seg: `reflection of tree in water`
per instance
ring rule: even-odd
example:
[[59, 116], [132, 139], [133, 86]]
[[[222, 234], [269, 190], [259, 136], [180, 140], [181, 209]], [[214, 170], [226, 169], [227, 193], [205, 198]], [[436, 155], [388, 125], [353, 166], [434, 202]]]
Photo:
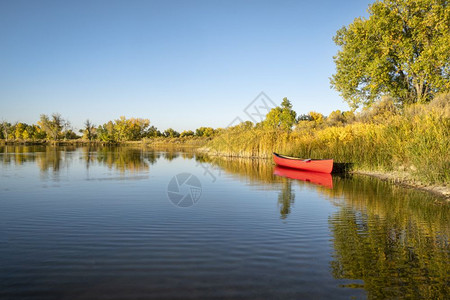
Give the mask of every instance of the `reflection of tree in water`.
[[37, 157], [41, 155], [44, 152], [46, 152], [46, 146], [36, 146], [14, 145], [8, 145], [6, 146], [0, 146], [1, 162], [4, 165], [12, 164], [13, 163], [17, 165], [21, 165], [28, 162], [35, 162]]
[[109, 168], [114, 168], [122, 172], [127, 170], [132, 171], [137, 171], [148, 170], [149, 166], [142, 159], [140, 150], [133, 149], [129, 149], [118, 147], [103, 147], [96, 150], [96, 159], [99, 164], [105, 165]]
[[291, 205], [294, 203], [295, 199], [295, 194], [293, 190], [292, 189], [292, 183], [291, 179], [283, 178], [282, 188], [278, 196], [278, 205], [280, 209], [280, 214], [282, 219], [286, 219], [289, 214], [290, 214], [291, 210]]
[[209, 163], [213, 161], [214, 160], [209, 157], [209, 156], [205, 154], [200, 152], [201, 153], [196, 153], [195, 155], [195, 159], [197, 162], [204, 163]]
[[[160, 156], [151, 151], [145, 151], [141, 149], [134, 148], [120, 147], [97, 147], [96, 151], [94, 156], [96, 161], [101, 164], [105, 165], [109, 168], [114, 168], [122, 172], [128, 171], [137, 172], [149, 170], [149, 165], [154, 164], [159, 157]], [[89, 154], [86, 159], [91, 160], [91, 154]]]
[[122, 172], [127, 171], [137, 172], [144, 171], [149, 169], [149, 165], [154, 164], [160, 155], [154, 151], [143, 150], [139, 148], [91, 146], [80, 147], [72, 146], [4, 146], [0, 147], [1, 159], [1, 163], [5, 165], [10, 164], [23, 164], [27, 162], [35, 162], [43, 173], [52, 170], [56, 175], [63, 166], [68, 167], [74, 157], [74, 153], [79, 150], [82, 154], [80, 158], [84, 161], [86, 169], [95, 164], [105, 165], [109, 168], [114, 168]]
[[398, 188], [383, 182], [367, 178], [355, 178], [351, 180], [340, 180], [341, 202], [337, 203], [339, 210], [329, 218], [330, 229], [333, 235], [334, 259], [331, 264], [333, 276], [338, 279], [346, 279], [363, 280], [363, 285], [350, 285], [346, 287], [363, 287], [368, 293], [369, 298], [380, 299], [412, 298], [416, 299], [445, 299], [449, 293], [450, 249], [448, 241], [450, 234], [450, 205], [443, 203], [437, 204], [432, 197], [420, 192]]
[[25, 163], [35, 162], [43, 173], [52, 170], [55, 174], [59, 172], [62, 167], [68, 165], [71, 158], [67, 153], [74, 151], [76, 147], [66, 146], [59, 147], [57, 146], [33, 146], [15, 145], [11, 146], [0, 147], [0, 151], [3, 155], [2, 164], [9, 164], [13, 163], [17, 165], [21, 165]]
[[96, 160], [96, 152], [95, 152], [97, 147], [87, 146], [88, 147], [83, 147], [81, 150], [83, 154], [82, 157], [83, 161], [84, 159], [86, 169], [88, 170], [89, 169], [91, 165], [95, 164]]
[[280, 190], [278, 197], [278, 206], [280, 210], [280, 216], [283, 220], [287, 218], [291, 211], [291, 207], [295, 200], [295, 194], [292, 188], [293, 180], [273, 175], [273, 163], [269, 160], [238, 158], [210, 157], [201, 153], [195, 155], [196, 161], [203, 164], [208, 167], [208, 169], [216, 177], [221, 176], [222, 171], [236, 176], [240, 179], [258, 187], [258, 189], [264, 188], [270, 190]]
[[2, 155], [2, 164], [6, 165], [13, 163], [19, 165], [26, 163], [35, 162], [43, 173], [51, 170], [55, 173], [58, 173], [62, 167], [68, 165], [72, 157], [69, 153], [73, 152], [77, 148], [72, 146], [34, 146], [15, 145], [9, 146], [0, 147], [0, 152]]
[[171, 161], [177, 158], [178, 156], [179, 158], [179, 153], [177, 152], [167, 151], [169, 152], [163, 152], [162, 155], [163, 156], [165, 160]]
[[[449, 239], [450, 235], [450, 204], [435, 203], [435, 196], [418, 191], [410, 190], [368, 177], [355, 176], [350, 178], [333, 176], [333, 189], [328, 189], [317, 186], [316, 191], [327, 198], [338, 207], [339, 211], [328, 218], [333, 238], [334, 255], [331, 265], [332, 274], [335, 278], [357, 281], [346, 285], [345, 288], [365, 288], [370, 299], [396, 299], [400, 298], [437, 299], [446, 299], [449, 293], [450, 255]], [[306, 185], [307, 183], [272, 176], [272, 165], [261, 160], [210, 158], [198, 155], [197, 161], [216, 165], [226, 172], [237, 175], [243, 180], [272, 189], [281, 188], [278, 198], [281, 219], [288, 217], [295, 199], [292, 184]]]
[[182, 152], [181, 155], [183, 159], [193, 159], [195, 155], [195, 153], [193, 152]]
[[41, 154], [37, 156], [37, 164], [39, 167], [41, 171], [45, 172], [50, 170], [51, 169], [56, 173], [60, 171], [61, 165], [61, 158], [62, 160], [61, 150], [56, 147], [46, 147], [45, 152], [39, 153]]
[[211, 171], [215, 171], [215, 175], [220, 175], [222, 170], [226, 172], [226, 173], [234, 175], [240, 179], [263, 188], [267, 187], [271, 189], [274, 188], [263, 184], [268, 183], [280, 182], [280, 178], [273, 175], [273, 166], [271, 161], [267, 160], [243, 158], [231, 158], [215, 156], [211, 157], [205, 154], [197, 153], [195, 156], [195, 160], [199, 163], [204, 164], [211, 168]]
[[143, 159], [147, 161], [152, 165], [160, 158], [160, 154], [154, 151], [144, 151], [142, 155]]

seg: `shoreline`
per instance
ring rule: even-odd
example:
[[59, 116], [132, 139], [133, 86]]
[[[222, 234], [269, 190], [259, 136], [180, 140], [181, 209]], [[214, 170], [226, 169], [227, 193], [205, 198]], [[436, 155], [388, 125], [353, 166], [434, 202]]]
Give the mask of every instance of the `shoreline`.
[[[340, 163], [334, 163], [334, 172], [331, 174], [354, 174], [368, 176], [380, 179], [381, 180], [390, 182], [392, 184], [409, 188], [425, 191], [450, 202], [450, 186], [442, 185], [436, 185], [426, 184], [415, 179], [407, 172], [394, 172], [372, 171], [368, 171], [363, 169], [357, 170], [359, 169], [347, 170], [346, 164]], [[271, 156], [260, 156], [236, 155], [232, 155], [217, 151], [212, 152], [209, 148], [198, 148], [196, 151], [212, 156], [233, 159], [256, 159], [267, 160], [271, 159]], [[337, 166], [338, 171], [335, 170]]]
[[438, 185], [426, 184], [417, 180], [413, 179], [408, 173], [392, 172], [371, 171], [361, 170], [354, 170], [348, 173], [354, 174], [373, 177], [381, 180], [390, 182], [390, 183], [408, 188], [426, 191], [439, 197], [450, 202], [450, 187], [445, 185]]
[[[342, 163], [334, 163], [334, 172], [331, 174], [354, 174], [373, 177], [385, 181], [387, 181], [398, 186], [425, 191], [450, 202], [450, 186], [426, 184], [415, 179], [407, 172], [397, 172], [369, 171], [362, 169], [347, 170], [347, 167]], [[233, 159], [256, 159], [267, 160], [271, 159], [271, 156], [259, 156], [237, 155], [232, 155], [217, 151], [211, 152], [211, 150], [207, 148], [199, 148], [195, 151], [212, 156]], [[335, 170], [337, 166], [338, 171]]]
[[178, 147], [194, 147], [198, 148], [203, 147], [207, 140], [207, 138], [156, 138], [154, 139], [147, 139], [135, 141], [120, 141], [116, 142], [110, 141], [92, 141], [79, 139], [73, 140], [38, 140], [34, 141], [28, 140], [22, 140], [10, 141], [0, 140], [0, 146], [73, 146], [143, 146], [151, 146]]
[[[227, 159], [250, 159], [267, 160], [271, 159], [271, 155], [265, 156], [251, 156], [244, 154], [233, 154], [217, 151], [213, 151], [204, 145], [205, 140], [199, 139], [185, 139], [176, 138], [169, 140], [164, 140], [160, 139], [141, 141], [132, 141], [111, 143], [95, 141], [76, 140], [66, 141], [37, 141], [33, 142], [29, 141], [0, 141], [0, 145], [7, 146], [7, 145], [28, 146], [38, 145], [45, 146], [63, 146], [67, 145], [80, 146], [86, 146], [90, 145], [99, 146], [135, 146], [150, 147], [189, 148], [194, 148], [193, 150], [198, 153], [214, 157], [219, 157]], [[427, 184], [414, 179], [409, 173], [405, 172], [391, 171], [393, 172], [371, 171], [360, 169], [347, 170], [341, 168], [339, 163], [335, 163], [334, 174], [354, 174], [373, 177], [397, 185], [409, 188], [425, 191], [450, 202], [450, 186], [445, 185]], [[340, 170], [336, 172], [336, 167]]]

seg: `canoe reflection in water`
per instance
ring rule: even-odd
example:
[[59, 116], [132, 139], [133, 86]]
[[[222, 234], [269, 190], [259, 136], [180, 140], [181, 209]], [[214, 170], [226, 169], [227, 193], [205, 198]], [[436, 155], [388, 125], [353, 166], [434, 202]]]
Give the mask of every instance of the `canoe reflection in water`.
[[333, 183], [331, 174], [316, 172], [305, 171], [294, 169], [279, 166], [275, 166], [273, 173], [275, 175], [289, 178], [304, 181], [323, 186], [327, 188], [332, 189], [333, 187]]

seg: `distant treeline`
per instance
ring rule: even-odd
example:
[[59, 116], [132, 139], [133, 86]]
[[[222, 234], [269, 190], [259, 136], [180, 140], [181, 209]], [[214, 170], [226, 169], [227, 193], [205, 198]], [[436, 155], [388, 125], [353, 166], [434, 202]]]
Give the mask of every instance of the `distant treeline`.
[[50, 116], [42, 114], [37, 124], [27, 124], [22, 122], [10, 123], [5, 121], [0, 124], [0, 139], [8, 141], [26, 142], [49, 141], [74, 140], [108, 142], [112, 143], [132, 141], [139, 141], [148, 138], [164, 137], [169, 138], [210, 137], [216, 134], [217, 130], [210, 127], [201, 127], [196, 129], [195, 132], [191, 130], [186, 130], [180, 133], [171, 128], [161, 131], [154, 126], [150, 126], [150, 119], [134, 118], [128, 119], [124, 117], [111, 121], [99, 126], [94, 125], [90, 120], [86, 120], [83, 128], [76, 132], [71, 128], [69, 120], [63, 119], [59, 113], [55, 113]]

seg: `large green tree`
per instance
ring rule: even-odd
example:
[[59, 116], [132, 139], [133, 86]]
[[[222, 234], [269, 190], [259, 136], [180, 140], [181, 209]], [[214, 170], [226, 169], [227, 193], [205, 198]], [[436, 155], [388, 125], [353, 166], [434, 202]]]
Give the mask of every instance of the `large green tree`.
[[296, 112], [292, 109], [292, 105], [290, 101], [285, 97], [282, 102], [281, 105], [274, 108], [266, 115], [266, 119], [263, 122], [263, 126], [270, 129], [277, 129], [285, 131], [290, 131], [295, 123], [296, 121]]
[[450, 90], [450, 2], [446, 0], [385, 0], [376, 2], [369, 6], [369, 18], [358, 18], [350, 25], [339, 30], [333, 40], [340, 48], [334, 59], [336, 66], [336, 72], [331, 79], [331, 84], [352, 107], [358, 107], [362, 105], [369, 105], [383, 95], [390, 95], [397, 99], [401, 104], [430, 101], [436, 93]]

